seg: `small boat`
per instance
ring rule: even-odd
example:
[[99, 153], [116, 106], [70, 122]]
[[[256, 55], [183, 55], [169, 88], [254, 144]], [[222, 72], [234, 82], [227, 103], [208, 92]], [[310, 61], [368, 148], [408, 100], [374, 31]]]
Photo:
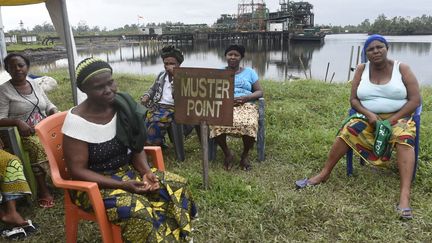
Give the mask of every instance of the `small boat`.
[[319, 28], [307, 28], [309, 29], [304, 29], [300, 32], [294, 32], [290, 39], [292, 41], [320, 41], [320, 42], [324, 41], [325, 35], [327, 35], [323, 32], [321, 32]]

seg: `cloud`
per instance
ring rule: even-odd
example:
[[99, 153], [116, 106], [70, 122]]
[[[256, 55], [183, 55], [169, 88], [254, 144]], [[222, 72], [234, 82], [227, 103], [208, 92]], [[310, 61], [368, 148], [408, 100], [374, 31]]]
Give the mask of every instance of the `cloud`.
[[[110, 29], [121, 27], [127, 24], [136, 24], [138, 20], [137, 15], [145, 17], [139, 20], [140, 24], [151, 22], [167, 22], [202, 23], [213, 24], [221, 14], [236, 14], [240, 0], [221, 1], [217, 0], [167, 0], [163, 1], [121, 0], [67, 0], [67, 5], [71, 25], [76, 26], [80, 21], [84, 21], [90, 26], [106, 27]], [[365, 0], [360, 2], [356, 0], [308, 0], [314, 6], [315, 24], [349, 25], [358, 25], [365, 19], [375, 20], [380, 13], [390, 17], [398, 16], [407, 17], [417, 17], [425, 14], [430, 15], [432, 0], [410, 0], [408, 5], [406, 1], [382, 0]], [[51, 21], [44, 4], [31, 5], [15, 7], [2, 7], [3, 21], [6, 30], [19, 28], [19, 20], [23, 21], [26, 28], [31, 28], [35, 25]], [[266, 0], [267, 7], [272, 13], [280, 7], [278, 0]]]

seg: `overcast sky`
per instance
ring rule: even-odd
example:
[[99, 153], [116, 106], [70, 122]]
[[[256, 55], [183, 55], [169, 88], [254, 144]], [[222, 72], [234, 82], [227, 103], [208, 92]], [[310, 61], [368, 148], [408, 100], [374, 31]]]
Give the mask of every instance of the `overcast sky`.
[[[151, 22], [181, 22], [189, 24], [196, 23], [202, 23], [213, 24], [222, 13], [236, 14], [239, 0], [122, 0], [66, 0], [71, 25], [76, 26], [81, 21], [85, 21], [90, 27], [97, 26], [111, 29], [123, 26], [127, 24], [141, 24]], [[357, 25], [367, 18], [372, 22], [380, 13], [388, 17], [400, 16], [405, 17], [417, 17], [424, 14], [432, 15], [432, 0], [413, 0], [407, 1], [385, 0], [308, 0], [314, 6], [315, 24], [346, 25], [350, 24]], [[51, 23], [49, 16], [44, 4], [35, 4], [15, 7], [5, 6], [1, 8], [3, 23], [5, 30], [18, 29], [21, 19], [24, 24], [24, 28], [31, 29], [37, 24], [47, 22]], [[273, 12], [279, 9], [279, 0], [264, 0], [269, 10]]]

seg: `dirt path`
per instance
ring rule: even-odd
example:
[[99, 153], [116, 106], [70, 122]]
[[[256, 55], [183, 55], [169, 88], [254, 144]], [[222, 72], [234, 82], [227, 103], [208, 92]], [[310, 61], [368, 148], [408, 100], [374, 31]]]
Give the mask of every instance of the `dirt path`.
[[59, 59], [66, 58], [67, 56], [66, 50], [62, 47], [53, 47], [55, 48], [51, 48], [36, 50], [25, 50], [21, 52], [18, 52], [28, 57], [30, 60], [32, 64], [37, 64], [51, 62]]

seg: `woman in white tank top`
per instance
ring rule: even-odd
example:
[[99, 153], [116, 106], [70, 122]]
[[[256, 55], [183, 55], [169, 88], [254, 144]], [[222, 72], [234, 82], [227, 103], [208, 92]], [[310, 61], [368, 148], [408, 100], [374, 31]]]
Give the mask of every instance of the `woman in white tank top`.
[[[335, 165], [346, 152], [351, 148], [366, 161], [377, 166], [385, 165], [389, 162], [392, 149], [397, 151], [397, 163], [400, 175], [400, 197], [397, 206], [399, 217], [403, 219], [411, 219], [413, 215], [410, 206], [410, 190], [415, 161], [414, 143], [416, 131], [415, 124], [410, 118], [420, 103], [420, 94], [417, 79], [407, 65], [387, 58], [388, 44], [384, 37], [377, 35], [372, 35], [366, 40], [363, 50], [363, 62], [366, 62], [366, 57], [370, 62], [360, 64], [357, 68], [353, 80], [350, 101], [352, 108], [356, 110], [361, 118], [352, 118], [341, 129], [332, 147], [324, 167], [319, 173], [313, 177], [296, 181], [297, 188], [302, 188], [319, 184], [326, 181]], [[375, 131], [375, 124], [379, 121], [387, 120], [391, 124], [392, 134], [387, 144], [384, 155], [377, 156], [374, 151]]]

